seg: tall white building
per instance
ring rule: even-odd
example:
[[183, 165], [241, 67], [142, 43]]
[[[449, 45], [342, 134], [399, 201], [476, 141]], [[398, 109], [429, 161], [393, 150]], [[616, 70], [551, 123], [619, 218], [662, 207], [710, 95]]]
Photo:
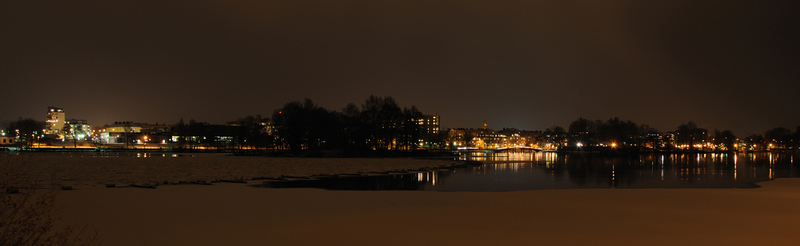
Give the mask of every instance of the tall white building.
[[45, 130], [45, 134], [50, 134], [59, 135], [63, 129], [65, 122], [65, 111], [61, 108], [50, 106], [49, 105], [46, 120], [47, 125]]

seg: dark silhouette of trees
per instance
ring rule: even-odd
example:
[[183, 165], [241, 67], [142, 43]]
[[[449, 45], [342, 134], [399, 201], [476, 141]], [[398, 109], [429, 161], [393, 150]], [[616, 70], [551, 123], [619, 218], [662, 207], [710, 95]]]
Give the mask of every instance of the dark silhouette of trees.
[[350, 103], [343, 109], [340, 115], [340, 119], [343, 125], [342, 147], [347, 149], [362, 150], [367, 149], [369, 145], [366, 140], [370, 138], [370, 133], [366, 124], [362, 118], [362, 113], [358, 106], [354, 103]]
[[194, 149], [195, 147], [199, 145], [200, 141], [199, 137], [202, 131], [202, 125], [201, 125], [193, 119], [190, 119], [189, 123], [187, 126], [189, 141], [187, 141], [188, 144], [190, 149]]
[[759, 151], [766, 150], [766, 142], [763, 136], [755, 134], [752, 134], [745, 139], [745, 143], [748, 147], [749, 149], [747, 150]]
[[558, 126], [552, 126], [552, 127], [545, 130], [544, 134], [546, 138], [547, 143], [548, 143], [557, 147], [561, 147], [566, 142], [567, 138], [567, 132], [562, 127]]
[[747, 145], [746, 150], [761, 151], [772, 149], [789, 149], [796, 150], [800, 141], [800, 125], [797, 130], [799, 131], [792, 134], [791, 130], [783, 127], [776, 127], [768, 130], [762, 135], [752, 134], [745, 138], [743, 142]]
[[361, 116], [364, 124], [370, 134], [368, 141], [370, 148], [376, 150], [389, 150], [396, 149], [397, 144], [395, 140], [398, 134], [400, 125], [403, 121], [403, 113], [401, 109], [392, 97], [379, 97], [372, 95], [362, 104]]
[[570, 145], [574, 145], [579, 144], [588, 146], [590, 142], [595, 142], [594, 136], [597, 131], [597, 125], [592, 121], [580, 117], [571, 123], [568, 128], [568, 132], [570, 137]]
[[472, 146], [472, 141], [476, 138], [474, 137], [476, 136], [469, 132], [465, 132], [461, 138], [464, 143], [464, 146], [467, 147], [474, 147], [476, 146]]
[[129, 144], [130, 144], [131, 140], [130, 138], [133, 132], [133, 129], [132, 122], [128, 121], [129, 122], [124, 122], [124, 134], [125, 148], [128, 148]]
[[[639, 125], [633, 122], [620, 120], [617, 116], [604, 122], [599, 120], [592, 121], [581, 117], [569, 124], [568, 132], [570, 145], [574, 145], [581, 143], [584, 147], [589, 148], [595, 146], [628, 148], [633, 147], [641, 148], [645, 142], [650, 141], [647, 136], [658, 131], [647, 125]], [[558, 136], [559, 134], [554, 130], [548, 129], [544, 134]], [[559, 142], [551, 137], [550, 140], [554, 143]]]
[[639, 138], [645, 132], [640, 132], [640, 126], [633, 122], [629, 121], [623, 121], [616, 117], [614, 117], [598, 127], [599, 142], [607, 144], [615, 144], [618, 146], [627, 146], [639, 143]]
[[302, 102], [291, 102], [286, 104], [280, 109], [275, 111], [272, 117], [280, 143], [285, 144], [291, 151], [298, 151], [304, 149], [315, 149], [323, 146], [337, 135], [335, 128], [339, 125], [335, 120], [336, 117], [325, 109], [318, 106], [310, 99], [306, 99]]
[[772, 144], [772, 148], [780, 149], [784, 149], [791, 145], [792, 141], [792, 135], [791, 130], [783, 127], [777, 127], [766, 131], [764, 135], [764, 139], [768, 144]]
[[714, 143], [722, 148], [724, 148], [728, 151], [734, 151], [735, 149], [735, 143], [737, 139], [735, 135], [729, 130], [721, 131], [715, 130], [714, 141]]
[[797, 150], [800, 145], [800, 126], [797, 126], [797, 127], [796, 131], [792, 134], [791, 143], [790, 145], [792, 150]]
[[[615, 143], [619, 146], [624, 146], [628, 147], [639, 146], [640, 149], [649, 144], [652, 148], [656, 148], [658, 140], [657, 135], [658, 131], [646, 125], [638, 125], [630, 121], [623, 121], [615, 117], [605, 122], [588, 120], [581, 117], [571, 123], [569, 127], [569, 141], [571, 145], [580, 142], [584, 144], [605, 143]], [[674, 140], [677, 145], [689, 151], [702, 150], [707, 147], [707, 143], [712, 142], [722, 150], [734, 151], [738, 141], [737, 137], [729, 130], [715, 131], [713, 141], [708, 131], [703, 128], [699, 128], [694, 122], [690, 121], [677, 127]], [[800, 134], [794, 133], [789, 129], [781, 127], [777, 127], [769, 130], [762, 135], [754, 134], [743, 139], [748, 146], [747, 150], [763, 151], [769, 149], [796, 149], [800, 138]], [[554, 134], [549, 128], [547, 134]]]
[[677, 128], [676, 133], [676, 142], [680, 145], [688, 145], [688, 150], [692, 151], [695, 149], [695, 145], [704, 143], [707, 139], [707, 130], [702, 128], [698, 128], [694, 122], [690, 121], [689, 122], [681, 125]]
[[177, 148], [180, 149], [184, 148], [193, 149], [202, 143], [202, 138], [205, 134], [206, 131], [203, 123], [199, 123], [193, 119], [190, 119], [189, 123], [185, 124], [183, 119], [181, 118], [179, 122], [175, 126], [172, 130], [173, 134], [177, 135]]
[[302, 102], [290, 102], [274, 112], [271, 118], [275, 128], [276, 141], [292, 151], [326, 149], [375, 150], [412, 150], [417, 147], [421, 132], [418, 121], [424, 116], [416, 107], [401, 108], [392, 97], [383, 97], [371, 96], [359, 107], [355, 104], [348, 104], [341, 112], [329, 111], [316, 105], [310, 99], [306, 99]]
[[43, 131], [46, 124], [42, 122], [29, 118], [19, 118], [19, 119], [10, 123], [7, 127], [6, 131], [13, 137], [18, 137], [18, 144], [25, 147], [30, 147], [34, 143], [37, 138], [43, 134]]
[[796, 150], [800, 145], [800, 125], [795, 132], [783, 127], [777, 127], [767, 130], [763, 135], [753, 134], [740, 140], [729, 130], [720, 131], [716, 129], [712, 138], [708, 130], [698, 127], [694, 122], [690, 121], [677, 127], [673, 135], [661, 136], [658, 130], [646, 125], [639, 125], [630, 121], [623, 121], [616, 117], [612, 118], [605, 122], [598, 120], [592, 121], [581, 117], [570, 123], [566, 133], [562, 127], [554, 126], [543, 132], [545, 139], [539, 145], [550, 144], [560, 147], [566, 146], [573, 150], [581, 142], [583, 150], [593, 150], [597, 146], [607, 147], [616, 146], [640, 151], [647, 149], [657, 150], [668, 143], [673, 143], [675, 148], [693, 151], [711, 149], [710, 144], [713, 143], [717, 150], [736, 151], [739, 143], [745, 143], [741, 150], [761, 151], [776, 149]]
[[578, 134], [584, 132], [596, 132], [597, 128], [597, 124], [595, 124], [595, 122], [589, 120], [581, 117], [579, 117], [579, 118], [571, 123], [568, 128], [568, 132], [571, 134]]
[[186, 137], [188, 134], [188, 127], [184, 122], [183, 118], [181, 118], [177, 124], [176, 124], [172, 130], [174, 134], [178, 136], [177, 138], [177, 142], [176, 144], [179, 149], [185, 147], [183, 146], [187, 144], [187, 140]]
[[267, 131], [267, 124], [270, 120], [259, 115], [254, 116], [250, 115], [247, 116], [228, 123], [237, 126], [235, 137], [236, 137], [235, 142], [239, 148], [246, 147], [253, 150], [257, 150], [260, 148], [268, 149], [272, 143], [272, 136]]
[[423, 115], [415, 106], [411, 106], [411, 108], [403, 108], [403, 120], [399, 131], [401, 135], [400, 139], [399, 144], [400, 149], [405, 150], [412, 150], [417, 148], [419, 143], [418, 142], [421, 136], [421, 133], [419, 125], [419, 120], [422, 119]]

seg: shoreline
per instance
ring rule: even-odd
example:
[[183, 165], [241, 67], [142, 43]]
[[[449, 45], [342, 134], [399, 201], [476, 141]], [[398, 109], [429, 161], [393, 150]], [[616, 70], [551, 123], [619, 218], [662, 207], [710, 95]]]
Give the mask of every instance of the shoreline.
[[[208, 154], [217, 153], [223, 153], [241, 156], [251, 156], [294, 157], [293, 154], [301, 153], [326, 152], [341, 152], [341, 150], [323, 150], [292, 152], [285, 150], [272, 150], [268, 149], [260, 150], [237, 149], [233, 148], [206, 149], [174, 148], [165, 146], [155, 147], [126, 148], [118, 147], [67, 147], [63, 146], [35, 147], [0, 147], [0, 151], [11, 152], [44, 153], [126, 153], [135, 152], [158, 153], [204, 153]], [[737, 154], [758, 153], [794, 153], [799, 150], [789, 148], [785, 149], [777, 148], [766, 150], [738, 150], [730, 151], [697, 149], [693, 150], [671, 149], [642, 150], [634, 149], [607, 149], [603, 148], [597, 149], [589, 148], [582, 150], [568, 148], [570, 149], [550, 150], [535, 149], [529, 151], [544, 152], [551, 152], [573, 154], [677, 154], [697, 153], [699, 154], [708, 153], [733, 153]], [[372, 155], [354, 156], [354, 158], [361, 157], [367, 158], [396, 157], [417, 157], [412, 155], [408, 156], [402, 155], [416, 152], [421, 153], [448, 153], [471, 152], [467, 151], [450, 149], [419, 149], [410, 152], [402, 151], [365, 151], [362, 153], [372, 153]], [[475, 151], [501, 152], [503, 150], [487, 148], [488, 149], [471, 149]], [[343, 158], [336, 156], [319, 156], [322, 158]], [[381, 153], [397, 153], [401, 154], [388, 155], [382, 156]], [[424, 155], [418, 157], [425, 157]]]
[[701, 245], [717, 244], [732, 245], [790, 245], [800, 240], [796, 230], [800, 225], [800, 179], [778, 179], [770, 182], [759, 182], [759, 189], [583, 189], [492, 192], [370, 191], [336, 191], [312, 189], [274, 189], [249, 187], [245, 184], [226, 183], [210, 186], [168, 186], [157, 189], [92, 189], [63, 192], [58, 199], [66, 205], [63, 223], [86, 224], [98, 228], [104, 245], [262, 245], [266, 244], [295, 245], [323, 244], [328, 245], [364, 245], [373, 244], [398, 245], [416, 244], [511, 245], [549, 244], [568, 245], [579, 244], [618, 245], [673, 245], [678, 244]]

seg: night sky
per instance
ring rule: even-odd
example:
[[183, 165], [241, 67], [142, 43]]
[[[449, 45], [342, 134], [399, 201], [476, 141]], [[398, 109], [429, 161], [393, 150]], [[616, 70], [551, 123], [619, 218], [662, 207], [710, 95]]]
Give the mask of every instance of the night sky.
[[578, 117], [606, 120], [614, 116], [668, 131], [690, 120], [707, 129], [732, 130], [740, 137], [779, 126], [795, 129], [800, 123], [800, 1], [377, 1], [373, 0], [289, 1], [191, 1], [0, 1], [0, 82], [2, 86], [0, 122], [29, 116], [43, 122], [47, 105], [65, 108], [68, 118], [87, 119], [92, 126], [121, 121], [176, 123], [179, 119], [221, 123], [256, 113], [268, 117], [285, 103], [310, 98], [326, 109], [339, 110], [351, 102], [359, 105], [370, 95], [394, 97], [402, 106], [416, 105], [423, 113], [440, 113], [443, 127], [478, 127], [485, 119], [494, 130], [506, 127], [539, 131], [555, 125], [566, 126]]

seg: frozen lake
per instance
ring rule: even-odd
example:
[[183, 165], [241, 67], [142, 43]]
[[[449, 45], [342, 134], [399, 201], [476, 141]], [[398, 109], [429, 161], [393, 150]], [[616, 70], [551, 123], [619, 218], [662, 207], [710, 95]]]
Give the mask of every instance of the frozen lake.
[[14, 165], [20, 165], [19, 172], [26, 175], [26, 180], [35, 181], [40, 184], [48, 184], [52, 180], [60, 185], [71, 186], [76, 189], [105, 188], [109, 183], [118, 186], [153, 184], [169, 184], [199, 181], [204, 183], [220, 180], [246, 180], [259, 183], [252, 179], [292, 176], [306, 177], [318, 175], [333, 175], [345, 173], [366, 173], [399, 170], [424, 169], [456, 165], [457, 161], [450, 159], [378, 158], [303, 158], [248, 156], [229, 156], [224, 154], [202, 153], [187, 154], [181, 153], [139, 152], [116, 152], [96, 153], [92, 152], [70, 153], [27, 153], [21, 153], [0, 155], [0, 162], [7, 162]]

